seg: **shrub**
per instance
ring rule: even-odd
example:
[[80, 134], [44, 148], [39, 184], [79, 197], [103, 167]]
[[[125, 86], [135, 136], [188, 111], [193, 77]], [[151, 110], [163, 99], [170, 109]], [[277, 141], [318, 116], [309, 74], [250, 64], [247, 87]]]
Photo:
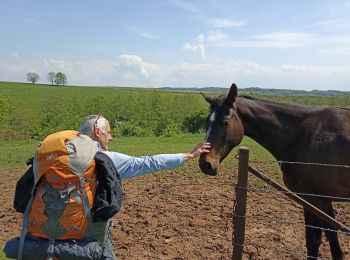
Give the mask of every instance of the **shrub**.
[[181, 133], [181, 127], [177, 124], [175, 123], [171, 123], [170, 125], [169, 123], [163, 131], [163, 135], [167, 137], [175, 136], [176, 135]]
[[205, 110], [199, 110], [201, 111], [196, 111], [193, 113], [185, 117], [182, 123], [182, 128], [184, 132], [194, 133], [198, 133], [202, 131], [204, 129], [204, 125], [207, 115], [207, 111]]
[[31, 137], [31, 131], [33, 127], [35, 127], [37, 123], [33, 114], [31, 110], [27, 106], [20, 102], [12, 103], [5, 99], [2, 99], [0, 95], [0, 138], [6, 140], [14, 140], [27, 139]]
[[10, 120], [10, 103], [7, 97], [7, 96], [0, 94], [0, 131], [8, 127]]
[[150, 135], [149, 130], [140, 126], [135, 123], [131, 122], [122, 122], [124, 123], [119, 123], [119, 125], [113, 129], [113, 135], [118, 136], [123, 136], [127, 137], [136, 136], [140, 137], [142, 136], [146, 136]]

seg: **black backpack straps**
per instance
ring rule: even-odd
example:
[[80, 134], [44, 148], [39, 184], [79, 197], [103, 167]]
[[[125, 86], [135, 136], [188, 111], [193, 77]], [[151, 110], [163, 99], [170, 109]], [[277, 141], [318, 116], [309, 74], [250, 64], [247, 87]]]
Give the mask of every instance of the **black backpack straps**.
[[122, 204], [122, 200], [124, 196], [122, 186], [121, 179], [119, 174], [113, 162], [107, 155], [100, 151], [95, 154], [96, 169], [96, 173], [98, 184], [97, 188], [95, 201], [92, 209], [92, 213], [94, 217], [94, 221], [105, 221], [109, 219], [115, 215], [120, 209]]
[[33, 163], [33, 157], [27, 161], [27, 165], [30, 166], [21, 178], [18, 180], [16, 184], [15, 195], [14, 199], [13, 204], [15, 210], [20, 213], [24, 213], [27, 205], [30, 199], [32, 190], [33, 190], [34, 184]]
[[[33, 184], [31, 192], [29, 193], [30, 195], [28, 202], [27, 201], [23, 215], [22, 226], [21, 235], [18, 248], [18, 259], [21, 260], [23, 259], [23, 250], [25, 241], [25, 237], [27, 232], [27, 228], [29, 219], [29, 212], [32, 205], [33, 200], [35, 191], [35, 187]], [[34, 178], [33, 181], [34, 183]]]

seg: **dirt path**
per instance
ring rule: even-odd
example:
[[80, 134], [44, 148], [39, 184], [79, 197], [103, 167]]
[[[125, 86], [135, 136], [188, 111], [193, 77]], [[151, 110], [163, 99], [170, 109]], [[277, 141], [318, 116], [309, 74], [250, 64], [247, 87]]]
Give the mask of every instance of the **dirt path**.
[[[122, 210], [113, 218], [113, 244], [119, 259], [231, 259], [232, 251], [232, 215], [234, 200], [234, 190], [233, 185], [236, 181], [235, 176], [229, 175], [210, 177], [199, 174], [195, 164], [191, 167], [186, 168], [187, 173], [182, 170], [170, 171], [124, 181], [124, 187], [126, 195]], [[281, 194], [271, 191], [256, 191], [249, 191], [247, 219], [246, 238], [244, 249], [246, 259], [303, 259], [306, 254], [305, 250], [303, 217], [301, 207], [284, 198]], [[20, 233], [21, 216], [13, 210], [12, 205], [14, 189], [16, 181], [23, 172], [19, 169], [14, 169], [1, 178], [0, 186], [3, 202], [0, 206], [0, 244]], [[350, 227], [350, 206], [343, 205], [336, 205], [337, 219]], [[340, 235], [341, 242], [346, 255], [346, 259], [350, 259], [350, 236]], [[324, 237], [321, 249], [321, 259], [330, 259], [328, 244]], [[254, 183], [254, 179], [250, 178], [249, 183]]]

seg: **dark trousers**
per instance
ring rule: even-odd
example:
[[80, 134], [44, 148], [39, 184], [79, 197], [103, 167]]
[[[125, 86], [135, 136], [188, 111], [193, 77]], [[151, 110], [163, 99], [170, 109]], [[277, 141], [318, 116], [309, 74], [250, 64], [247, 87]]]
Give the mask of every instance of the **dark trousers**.
[[112, 237], [111, 226], [108, 229], [107, 233], [107, 237], [104, 243], [103, 244], [102, 255], [100, 259], [101, 260], [115, 260], [117, 259], [113, 251]]

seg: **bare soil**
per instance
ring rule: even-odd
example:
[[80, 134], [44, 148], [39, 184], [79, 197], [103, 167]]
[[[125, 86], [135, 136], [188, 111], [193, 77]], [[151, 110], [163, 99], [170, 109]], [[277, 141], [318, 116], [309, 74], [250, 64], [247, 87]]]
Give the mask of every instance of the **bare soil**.
[[[233, 248], [233, 209], [235, 201], [235, 191], [236, 175], [232, 173], [211, 177], [205, 176], [199, 173], [197, 165], [195, 161], [188, 167], [136, 178], [124, 181], [124, 188], [126, 195], [122, 209], [113, 219], [113, 243], [118, 259], [231, 259]], [[304, 234], [304, 228], [302, 208], [288, 199], [283, 195], [265, 186], [266, 190], [257, 188], [256, 180], [250, 177], [246, 221], [246, 237], [244, 245], [244, 259], [305, 259], [306, 254]], [[4, 244], [6, 240], [19, 235], [21, 227], [21, 214], [15, 212], [12, 205], [16, 181], [23, 174], [23, 169], [13, 169], [9, 172], [1, 174], [0, 186], [2, 202], [0, 206], [0, 245]], [[350, 205], [340, 204], [335, 204], [337, 220], [350, 227]], [[340, 233], [339, 235], [346, 259], [350, 259], [350, 237]], [[328, 243], [323, 235], [323, 240], [319, 255], [323, 259], [331, 259]]]

